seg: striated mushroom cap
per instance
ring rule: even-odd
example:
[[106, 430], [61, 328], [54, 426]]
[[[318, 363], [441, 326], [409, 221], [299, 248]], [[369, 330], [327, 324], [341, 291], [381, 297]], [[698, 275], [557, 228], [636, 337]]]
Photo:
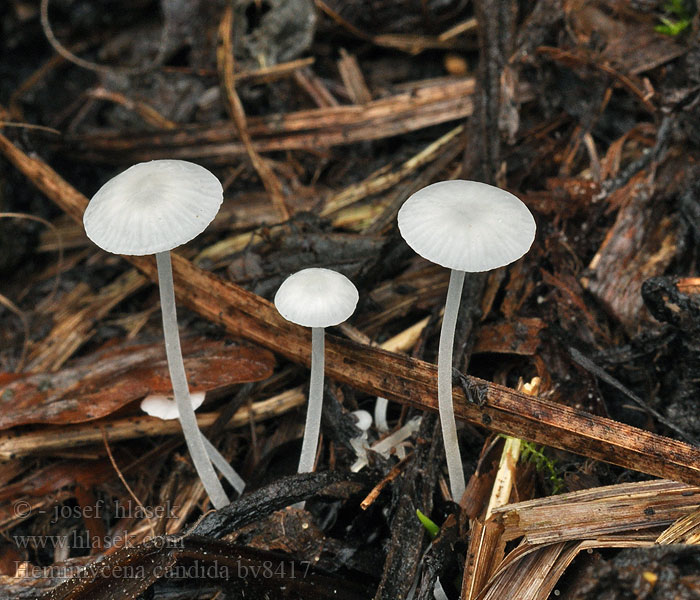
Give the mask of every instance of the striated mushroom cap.
[[416, 253], [432, 262], [451, 269], [469, 272], [482, 272], [510, 264], [524, 255], [532, 245], [536, 229], [534, 218], [524, 203], [511, 193], [496, 187], [479, 182], [460, 180], [452, 180], [435, 183], [420, 190], [408, 198], [398, 212], [398, 227], [403, 238]]
[[214, 218], [218, 212], [223, 199], [223, 190], [220, 182], [214, 175], [202, 166], [182, 160], [155, 160], [134, 165], [105, 183], [92, 198], [84, 214], [83, 222], [87, 236], [97, 245], [108, 252], [129, 255], [145, 255], [168, 251], [189, 241], [202, 232]]
[[310, 327], [326, 327], [336, 325], [346, 320], [353, 314], [359, 298], [357, 289], [347, 277], [335, 271], [323, 268], [310, 268], [299, 271], [290, 276], [282, 283], [275, 296], [274, 302], [277, 309], [284, 318], [299, 325]]

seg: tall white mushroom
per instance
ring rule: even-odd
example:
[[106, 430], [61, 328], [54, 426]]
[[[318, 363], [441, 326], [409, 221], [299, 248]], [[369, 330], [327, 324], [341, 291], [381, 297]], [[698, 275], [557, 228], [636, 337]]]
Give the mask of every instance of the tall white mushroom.
[[156, 255], [166, 353], [173, 390], [185, 439], [196, 470], [215, 508], [221, 508], [230, 502], [214, 470], [198, 427], [190, 399], [178, 332], [170, 251], [199, 235], [215, 217], [223, 200], [223, 191], [219, 180], [205, 168], [193, 163], [179, 160], [155, 160], [134, 165], [105, 183], [92, 198], [85, 212], [83, 221], [86, 233], [93, 242], [108, 252], [129, 255]]
[[299, 473], [312, 472], [314, 464], [318, 442], [322, 409], [324, 370], [324, 328], [342, 323], [353, 314], [359, 298], [358, 291], [349, 279], [336, 271], [322, 268], [308, 268], [300, 271], [290, 276], [282, 283], [275, 296], [274, 302], [277, 309], [284, 318], [299, 325], [312, 328], [312, 348], [309, 398], [304, 435], [298, 470]]
[[402, 236], [413, 250], [427, 260], [451, 269], [450, 279], [440, 337], [438, 355], [438, 404], [452, 497], [455, 502], [459, 502], [464, 491], [465, 483], [457, 436], [452, 399], [452, 359], [454, 335], [465, 272], [483, 272], [510, 264], [524, 255], [532, 245], [536, 229], [534, 218], [525, 205], [515, 195], [493, 186], [473, 181], [453, 180], [432, 184], [420, 190], [407, 199], [398, 213], [398, 226]]

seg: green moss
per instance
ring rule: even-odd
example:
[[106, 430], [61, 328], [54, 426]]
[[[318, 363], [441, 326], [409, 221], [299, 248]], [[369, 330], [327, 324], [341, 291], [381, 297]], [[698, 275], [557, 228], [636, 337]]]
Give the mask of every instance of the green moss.
[[552, 494], [558, 494], [564, 491], [565, 487], [564, 482], [557, 470], [555, 461], [551, 459], [544, 454], [545, 446], [538, 447], [536, 444], [529, 442], [523, 440], [521, 448], [521, 460], [534, 464], [536, 469], [544, 476], [551, 486], [552, 490]]
[[685, 0], [667, 0], [664, 6], [665, 15], [659, 17], [661, 24], [655, 26], [655, 31], [662, 34], [674, 37], [679, 35], [691, 25], [692, 13], [686, 4]]

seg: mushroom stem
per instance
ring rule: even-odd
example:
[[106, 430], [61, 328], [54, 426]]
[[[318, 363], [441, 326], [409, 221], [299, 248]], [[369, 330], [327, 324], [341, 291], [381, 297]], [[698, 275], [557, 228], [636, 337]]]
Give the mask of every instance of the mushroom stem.
[[171, 261], [169, 251], [156, 253], [162, 316], [167, 360], [175, 400], [178, 408], [179, 418], [190, 455], [196, 470], [215, 508], [219, 509], [229, 504], [229, 500], [215, 472], [206, 450], [189, 397], [189, 391], [180, 344], [177, 321]]
[[459, 502], [465, 489], [465, 482], [457, 435], [452, 396], [452, 369], [454, 337], [464, 279], [466, 272], [452, 269], [450, 278], [440, 336], [438, 358], [438, 405], [450, 485], [452, 497], [455, 502]]
[[324, 373], [324, 327], [312, 327], [312, 351], [309, 396], [304, 434], [298, 470], [299, 473], [313, 472], [318, 443], [322, 410]]
[[210, 441], [202, 434], [201, 434], [208, 455], [214, 465], [235, 490], [238, 494], [242, 494], [245, 488], [245, 483], [238, 473], [234, 470], [226, 459]]

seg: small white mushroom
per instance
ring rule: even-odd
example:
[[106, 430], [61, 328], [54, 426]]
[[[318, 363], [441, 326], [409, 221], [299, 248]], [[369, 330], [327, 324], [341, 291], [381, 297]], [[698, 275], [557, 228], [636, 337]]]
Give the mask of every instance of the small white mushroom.
[[365, 432], [371, 427], [372, 423], [372, 415], [368, 412], [364, 410], [356, 410], [351, 413], [356, 419], [356, 427], [361, 431]]
[[[414, 417], [403, 426], [390, 434], [381, 440], [374, 443], [374, 444], [368, 448], [386, 458], [390, 457], [392, 451], [398, 448], [419, 429], [421, 421], [421, 417]], [[366, 446], [361, 448], [354, 447], [358, 457], [351, 467], [351, 472], [358, 472], [368, 464]]]
[[178, 332], [170, 251], [195, 237], [204, 230], [217, 214], [223, 199], [223, 189], [218, 179], [204, 167], [182, 160], [155, 160], [132, 166], [104, 184], [92, 198], [84, 214], [83, 222], [87, 236], [97, 245], [108, 252], [130, 255], [156, 254], [166, 353], [173, 391], [184, 436], [196, 470], [215, 508], [221, 508], [230, 502], [214, 470], [198, 427], [190, 399]]
[[530, 248], [535, 236], [536, 226], [532, 214], [517, 197], [499, 188], [474, 181], [453, 180], [432, 184], [420, 190], [407, 199], [398, 213], [398, 227], [407, 244], [421, 256], [432, 262], [451, 269], [450, 279], [440, 337], [438, 357], [438, 403], [452, 497], [458, 503], [466, 487], [458, 443], [452, 400], [452, 356], [454, 335], [465, 272], [483, 272], [510, 264], [524, 255]]
[[358, 410], [351, 413], [349, 413], [355, 417], [356, 421], [355, 425], [362, 432], [357, 437], [350, 439], [350, 444], [354, 451], [358, 460], [366, 460], [366, 453], [368, 446], [368, 431], [372, 424], [372, 417], [370, 413], [364, 410]]
[[[172, 420], [178, 418], [178, 411], [176, 402], [171, 397], [153, 394], [146, 397], [140, 402], [140, 408], [149, 415], [164, 420]], [[205, 392], [197, 392], [189, 394], [193, 410], [197, 410], [203, 403], [205, 396]]]
[[[172, 420], [178, 418], [178, 410], [176, 402], [170, 397], [159, 395], [149, 395], [142, 400], [140, 404], [141, 409], [148, 414], [153, 417], [165, 420]], [[211, 442], [200, 432], [208, 455], [214, 465], [240, 495], [244, 491], [245, 483], [238, 473], [233, 469], [225, 458]], [[190, 394], [190, 398], [193, 410], [197, 410], [202, 404], [205, 398], [205, 392], [195, 392]]]
[[324, 367], [324, 328], [337, 325], [346, 320], [353, 314], [359, 298], [358, 291], [349, 279], [336, 271], [322, 268], [310, 268], [299, 271], [287, 278], [281, 285], [276, 294], [274, 301], [276, 308], [284, 318], [296, 324], [312, 328], [312, 348], [309, 398], [304, 435], [298, 470], [299, 474], [313, 471], [319, 435], [322, 410]]

